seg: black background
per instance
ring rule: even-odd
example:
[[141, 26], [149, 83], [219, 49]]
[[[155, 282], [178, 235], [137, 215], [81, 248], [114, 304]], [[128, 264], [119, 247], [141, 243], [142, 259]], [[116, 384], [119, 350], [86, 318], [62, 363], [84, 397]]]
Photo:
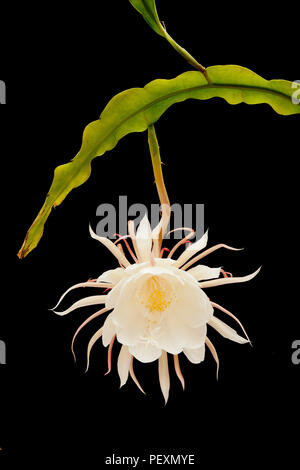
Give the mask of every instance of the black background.
[[[93, 172], [88, 182], [75, 191], [52, 213], [39, 246], [22, 262], [15, 257], [26, 231], [39, 209], [52, 180], [54, 167], [72, 158], [79, 150], [83, 128], [98, 116], [110, 98], [126, 88], [139, 87], [156, 78], [172, 78], [191, 67], [145, 24], [127, 1], [73, 4], [64, 10], [61, 4], [25, 5], [10, 13], [11, 25], [3, 34], [4, 47], [0, 79], [7, 84], [7, 105], [1, 107], [3, 183], [8, 183], [2, 194], [2, 260], [9, 260], [9, 268], [3, 267], [3, 304], [1, 310], [1, 339], [7, 342], [7, 366], [1, 365], [1, 416], [0, 429], [2, 453], [32, 461], [52, 457], [58, 462], [83, 455], [88, 467], [96, 456], [96, 467], [102, 467], [106, 456], [114, 454], [147, 457], [148, 453], [195, 453], [201, 466], [217, 463], [234, 466], [272, 464], [281, 456], [294, 462], [299, 424], [298, 401], [300, 366], [291, 364], [292, 342], [300, 337], [298, 298], [298, 175], [296, 159], [299, 155], [299, 116], [281, 117], [268, 106], [231, 106], [219, 99], [202, 102], [188, 101], [170, 108], [156, 125], [164, 166], [165, 178], [171, 203], [205, 203], [205, 224], [209, 229], [209, 246], [219, 242], [246, 247], [241, 253], [219, 251], [206, 260], [209, 265], [220, 265], [237, 275], [249, 274], [262, 264], [262, 272], [250, 283], [211, 289], [210, 297], [233, 311], [245, 325], [254, 347], [232, 343], [211, 333], [221, 361], [219, 382], [215, 378], [215, 365], [208, 353], [204, 364], [196, 366], [181, 359], [186, 385], [184, 393], [172, 370], [170, 400], [165, 408], [159, 387], [156, 364], [136, 364], [135, 371], [148, 395], [143, 397], [131, 380], [120, 391], [115, 357], [111, 374], [105, 378], [106, 352], [100, 342], [93, 349], [89, 373], [84, 374], [87, 342], [99, 324], [97, 320], [83, 331], [76, 344], [78, 363], [74, 365], [69, 345], [74, 331], [93, 309], [84, 309], [60, 318], [48, 310], [70, 285], [83, 281], [115, 266], [115, 259], [88, 234], [88, 223], [97, 224], [96, 209], [102, 201], [117, 205], [119, 195], [127, 195], [129, 204], [140, 202], [148, 205], [158, 203], [147, 145], [146, 133], [128, 135], [109, 153], [93, 162]], [[292, 9], [270, 11], [268, 2], [236, 3], [203, 6], [202, 2], [159, 0], [158, 8], [170, 34], [205, 65], [232, 63], [248, 67], [266, 78], [300, 79], [298, 27]], [[83, 294], [69, 295], [66, 306]]]

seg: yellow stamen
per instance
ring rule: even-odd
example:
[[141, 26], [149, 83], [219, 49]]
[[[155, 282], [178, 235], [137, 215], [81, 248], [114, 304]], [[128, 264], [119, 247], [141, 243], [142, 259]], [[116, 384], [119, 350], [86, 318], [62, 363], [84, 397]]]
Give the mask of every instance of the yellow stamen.
[[152, 276], [146, 283], [143, 290], [143, 300], [142, 302], [150, 313], [154, 313], [157, 312], [161, 313], [167, 309], [170, 304], [172, 300], [170, 289], [168, 283], [164, 279], [160, 279], [156, 276]]

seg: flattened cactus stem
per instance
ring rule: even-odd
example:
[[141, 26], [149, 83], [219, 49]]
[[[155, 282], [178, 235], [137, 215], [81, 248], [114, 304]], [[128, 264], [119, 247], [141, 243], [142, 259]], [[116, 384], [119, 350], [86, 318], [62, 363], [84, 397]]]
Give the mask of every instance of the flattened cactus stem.
[[167, 40], [172, 47], [192, 66], [197, 70], [198, 70], [203, 74], [207, 81], [211, 86], [212, 82], [208, 76], [206, 68], [201, 64], [185, 49], [178, 44], [167, 32], [165, 28], [164, 29], [164, 35]]

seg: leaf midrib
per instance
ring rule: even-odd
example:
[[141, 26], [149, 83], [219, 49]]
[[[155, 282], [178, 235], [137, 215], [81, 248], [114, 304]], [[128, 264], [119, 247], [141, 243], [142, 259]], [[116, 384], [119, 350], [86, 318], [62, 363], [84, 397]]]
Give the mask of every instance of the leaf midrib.
[[[263, 87], [254, 87], [245, 85], [225, 84], [207, 84], [194, 87], [186, 88], [179, 91], [173, 92], [160, 97], [154, 100], [149, 103], [128, 116], [122, 120], [103, 138], [101, 142], [94, 146], [92, 150], [87, 153], [86, 157], [82, 161], [84, 165], [88, 160], [91, 156], [91, 160], [98, 155], [93, 156], [97, 148], [105, 142], [115, 131], [127, 121], [131, 119], [136, 115], [148, 109], [152, 106], [173, 96], [178, 95], [195, 90], [212, 89], [225, 88], [230, 89], [247, 90], [261, 92], [265, 92], [269, 94], [277, 96], [281, 96], [284, 98], [289, 98], [289, 96], [280, 91], [273, 90]], [[71, 181], [76, 177], [81, 170], [81, 168], [79, 168], [68, 181], [68, 184], [64, 185], [65, 189]], [[54, 200], [58, 198], [63, 193], [64, 189], [61, 190], [56, 196]], [[72, 161], [76, 161], [75, 159]]]
[[[275, 96], [280, 95], [285, 98], [291, 98], [282, 92], [273, 90], [263, 87], [253, 87], [245, 85], [223, 84], [216, 84], [212, 85], [208, 84], [205, 85], [187, 88], [181, 90], [164, 95], [152, 101], [146, 105], [142, 107], [122, 120], [109, 132], [97, 146], [102, 145], [104, 141], [112, 135], [115, 132], [117, 128], [121, 126], [128, 120], [132, 119], [136, 115], [148, 109], [152, 106], [173, 96], [188, 92], [199, 89], [206, 89], [223, 88], [244, 90], [259, 91], [263, 91]], [[95, 147], [88, 155], [92, 154], [96, 149]]]
[[157, 24], [156, 19], [157, 18], [153, 17], [153, 13], [151, 9], [149, 7], [145, 0], [142, 0], [142, 4], [143, 4], [145, 9], [148, 13], [150, 18], [152, 18], [152, 19], [156, 25], [156, 26], [160, 27]]

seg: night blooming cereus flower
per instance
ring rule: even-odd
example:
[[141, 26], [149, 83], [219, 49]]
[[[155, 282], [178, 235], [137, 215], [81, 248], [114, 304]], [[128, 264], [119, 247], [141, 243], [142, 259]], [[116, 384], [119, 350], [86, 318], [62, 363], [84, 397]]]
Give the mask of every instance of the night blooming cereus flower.
[[[128, 223], [129, 235], [121, 237], [114, 243], [107, 238], [98, 236], [90, 229], [91, 236], [107, 247], [118, 260], [120, 267], [105, 272], [96, 279], [73, 286], [62, 296], [58, 304], [69, 291], [78, 287], [89, 287], [106, 288], [106, 294], [87, 297], [74, 303], [71, 307], [62, 312], [54, 312], [60, 315], [65, 315], [80, 307], [103, 304], [103, 308], [92, 315], [77, 329], [72, 342], [73, 355], [74, 340], [78, 333], [88, 322], [102, 314], [110, 311], [103, 325], [90, 340], [88, 347], [87, 369], [91, 349], [97, 340], [102, 337], [103, 345], [108, 348], [108, 373], [111, 369], [111, 355], [115, 338], [122, 345], [118, 358], [118, 371], [122, 386], [126, 383], [129, 373], [139, 388], [143, 391], [133, 371], [133, 358], [145, 363], [158, 360], [159, 381], [166, 403], [168, 398], [170, 384], [167, 353], [173, 354], [175, 370], [184, 388], [184, 381], [180, 367], [178, 355], [183, 352], [191, 362], [197, 364], [204, 360], [206, 345], [211, 352], [218, 365], [218, 358], [215, 348], [207, 336], [207, 325], [211, 326], [226, 338], [241, 344], [249, 342], [249, 338], [238, 319], [224, 308], [211, 301], [203, 290], [210, 287], [251, 280], [259, 270], [247, 276], [241, 277], [231, 277], [220, 268], [212, 268], [202, 264], [190, 267], [212, 252], [220, 248], [235, 249], [223, 244], [216, 245], [202, 252], [207, 244], [207, 231], [195, 244], [187, 241], [194, 233], [191, 228], [189, 234], [175, 245], [166, 258], [162, 258], [165, 248], [161, 250], [159, 238], [159, 226], [152, 231], [147, 216], [143, 217], [135, 234], [133, 220]], [[214, 308], [219, 310], [232, 317], [239, 323], [246, 337], [242, 337], [234, 330], [214, 315]], [[123, 239], [134, 262], [128, 261], [120, 244]], [[181, 255], [175, 260], [173, 256], [178, 247], [183, 244], [187, 246]], [[129, 246], [127, 238], [131, 238], [133, 249]]]

